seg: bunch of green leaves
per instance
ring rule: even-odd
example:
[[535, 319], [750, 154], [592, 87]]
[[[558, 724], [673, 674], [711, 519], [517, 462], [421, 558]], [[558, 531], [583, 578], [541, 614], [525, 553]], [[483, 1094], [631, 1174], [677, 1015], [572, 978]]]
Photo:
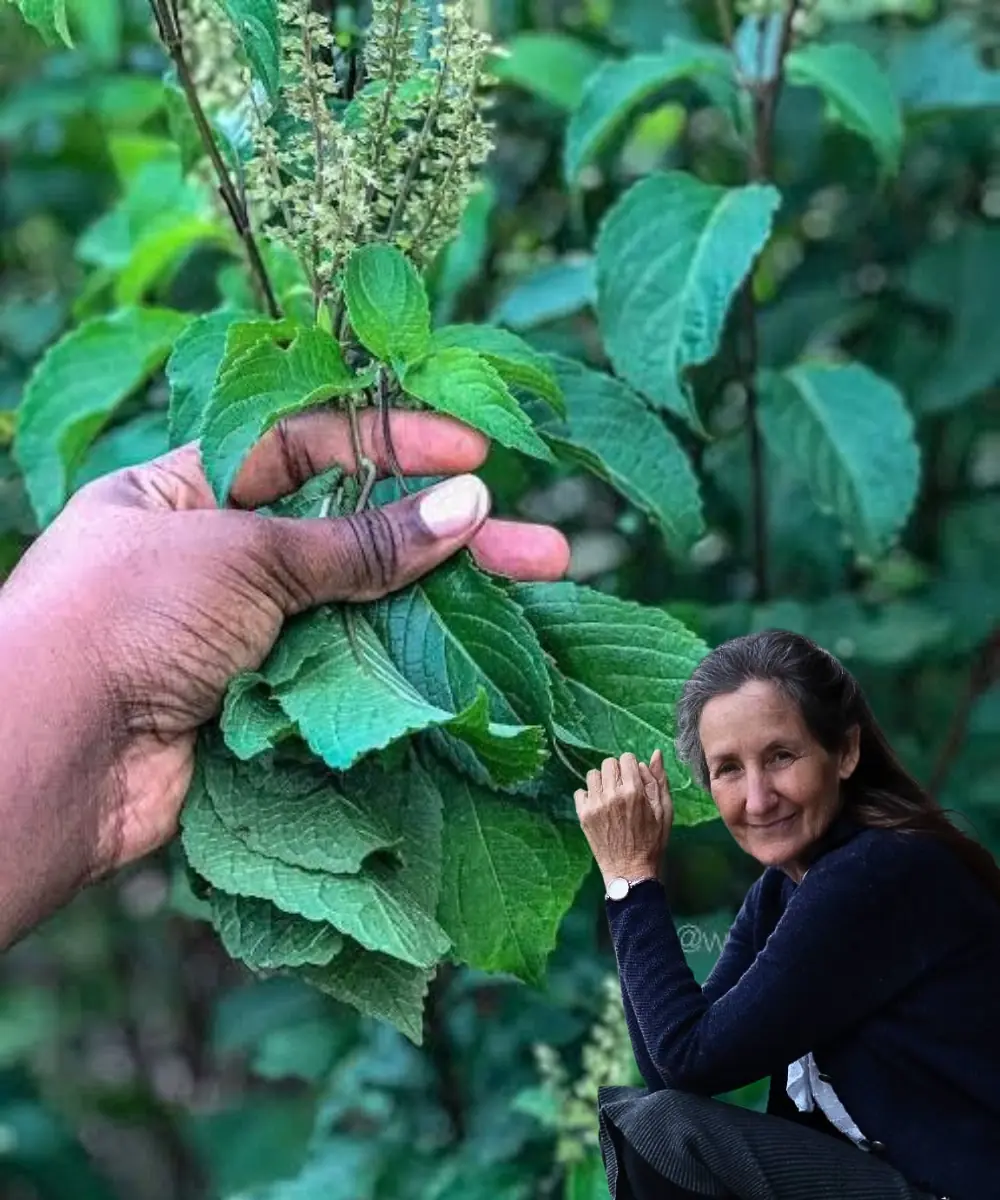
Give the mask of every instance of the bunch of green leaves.
[[[422, 999], [434, 967], [445, 958], [539, 982], [559, 924], [589, 866], [589, 853], [572, 818], [570, 759], [589, 764], [629, 748], [645, 756], [669, 741], [673, 708], [684, 679], [704, 652], [700, 641], [669, 615], [569, 584], [513, 585], [488, 577], [464, 556], [402, 592], [360, 609], [322, 608], [290, 622], [262, 669], [232, 681], [217, 733], [202, 744], [197, 783], [183, 814], [183, 843], [191, 870], [208, 885], [214, 921], [231, 953], [258, 970], [286, 970], [420, 1038]], [[280, 418], [340, 394], [362, 394], [374, 376], [387, 394], [459, 417], [505, 446], [549, 459], [545, 422], [537, 430], [509, 388], [530, 390], [563, 410], [556, 371], [514, 335], [485, 327], [444, 326], [432, 332], [424, 284], [407, 258], [388, 246], [368, 245], [352, 254], [343, 284], [350, 326], [371, 359], [358, 375], [346, 368], [334, 338], [321, 330], [218, 314], [199, 319], [179, 339], [169, 365], [177, 428], [193, 418], [195, 396], [209, 394], [197, 421], [206, 471], [221, 502], [252, 444]], [[680, 821], [701, 820], [712, 813], [681, 768], [671, 765]], [[323, 510], [323, 493], [307, 486], [291, 504], [307, 514]], [[199, 377], [190, 364], [207, 362], [207, 338], [217, 337], [217, 368]]]

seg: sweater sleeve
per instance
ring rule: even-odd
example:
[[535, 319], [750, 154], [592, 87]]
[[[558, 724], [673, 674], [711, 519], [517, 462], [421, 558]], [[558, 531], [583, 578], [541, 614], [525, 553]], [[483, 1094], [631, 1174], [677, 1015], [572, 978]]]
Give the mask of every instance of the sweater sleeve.
[[754, 914], [760, 885], [759, 879], [749, 890], [737, 915], [728, 932], [718, 960], [701, 986], [702, 994], [712, 1004], [735, 985], [752, 964], [755, 954], [753, 931]]
[[645, 1045], [642, 1033], [639, 1027], [631, 1001], [624, 983], [621, 984], [621, 991], [626, 1023], [634, 1057], [642, 1078], [650, 1091], [662, 1090], [666, 1085], [653, 1064]]
[[[703, 994], [713, 1000], [722, 995], [734, 985], [753, 961], [754, 947], [752, 932], [755, 898], [759, 883], [750, 889], [728, 934], [720, 956], [702, 987]], [[623, 980], [621, 988], [625, 1017], [634, 1056], [642, 1077], [650, 1091], [661, 1090], [666, 1086], [651, 1060], [635, 1015], [635, 1010]]]
[[945, 848], [926, 837], [868, 830], [841, 849], [817, 861], [796, 890], [768, 940], [738, 981], [721, 993], [715, 987], [704, 993], [686, 963], [661, 884], [650, 880], [633, 889], [623, 902], [608, 902], [609, 919], [622, 982], [651, 1065], [666, 1085], [713, 1096], [783, 1070], [788, 1063], [853, 1027], [904, 990], [972, 934], [954, 908], [956, 863]]

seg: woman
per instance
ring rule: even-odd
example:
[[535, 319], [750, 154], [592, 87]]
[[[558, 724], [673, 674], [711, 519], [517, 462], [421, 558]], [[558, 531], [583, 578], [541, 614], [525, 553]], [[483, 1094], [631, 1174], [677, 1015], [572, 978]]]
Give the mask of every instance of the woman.
[[[576, 795], [578, 816], [607, 885], [606, 903], [633, 1050], [648, 1089], [603, 1088], [600, 1103], [601, 1136], [611, 1193], [619, 1200], [706, 1196], [761, 1200], [875, 1200], [932, 1196], [976, 1200], [1000, 1198], [1000, 868], [983, 848], [959, 831], [897, 761], [853, 677], [835, 658], [797, 634], [771, 631], [729, 641], [705, 657], [686, 686], [678, 710], [677, 752], [710, 791], [724, 823], [740, 846], [766, 868], [749, 891], [709, 979], [700, 987], [686, 964], [658, 874], [673, 815], [660, 751], [646, 765], [629, 754], [605, 761]], [[752, 1112], [710, 1098], [771, 1075], [768, 1114]]]

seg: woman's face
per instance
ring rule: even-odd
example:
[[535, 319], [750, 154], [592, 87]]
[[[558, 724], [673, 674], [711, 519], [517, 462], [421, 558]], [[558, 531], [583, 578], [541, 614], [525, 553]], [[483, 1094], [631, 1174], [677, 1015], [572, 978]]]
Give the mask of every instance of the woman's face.
[[844, 751], [830, 754], [811, 735], [796, 705], [771, 683], [752, 681], [732, 693], [715, 697], [704, 706], [698, 730], [707, 763], [711, 794], [727, 827], [741, 847], [764, 865], [781, 867], [798, 882], [808, 865], [808, 849], [825, 832], [840, 806], [840, 782], [850, 776], [858, 762], [858, 729], [854, 726]]

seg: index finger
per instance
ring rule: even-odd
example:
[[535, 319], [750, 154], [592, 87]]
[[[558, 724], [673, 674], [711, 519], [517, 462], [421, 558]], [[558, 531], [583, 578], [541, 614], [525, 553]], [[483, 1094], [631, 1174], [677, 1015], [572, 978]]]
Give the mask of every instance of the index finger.
[[[308, 479], [336, 465], [352, 473], [358, 468], [347, 414], [317, 410], [290, 418], [273, 427], [251, 450], [231, 489], [230, 504], [245, 509], [257, 508], [298, 490]], [[440, 414], [400, 410], [389, 413], [390, 449], [378, 410], [366, 409], [358, 417], [361, 450], [382, 475], [391, 471], [393, 451], [401, 473], [417, 475], [462, 474], [481, 466], [488, 451], [488, 439], [470, 427]], [[205, 473], [199, 443], [191, 442], [143, 465], [142, 471], [118, 473], [104, 481], [103, 488], [114, 487], [124, 502], [177, 511], [218, 507]]]
[[[257, 508], [298, 490], [310, 478], [335, 465], [353, 474], [358, 468], [349, 421], [345, 414], [319, 410], [295, 416], [278, 423], [252, 450], [233, 485], [230, 500], [235, 507]], [[392, 410], [388, 418], [388, 438], [380, 409], [367, 408], [358, 414], [359, 441], [363, 455], [374, 463], [379, 474], [386, 475], [393, 469], [393, 454], [400, 472], [405, 475], [432, 475], [470, 472], [484, 463], [488, 450], [488, 440], [474, 429], [448, 417], [434, 413]]]

